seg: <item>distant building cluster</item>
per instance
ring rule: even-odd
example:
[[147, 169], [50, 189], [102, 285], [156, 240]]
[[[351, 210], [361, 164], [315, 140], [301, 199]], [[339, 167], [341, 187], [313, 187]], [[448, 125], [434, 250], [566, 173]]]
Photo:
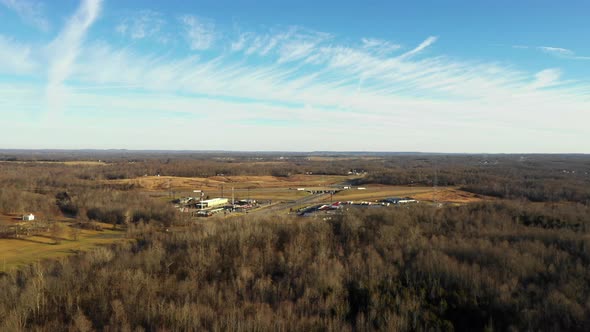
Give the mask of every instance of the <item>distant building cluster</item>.
[[175, 201], [176, 205], [175, 206], [180, 212], [189, 213], [192, 215], [200, 217], [208, 217], [219, 213], [238, 212], [247, 212], [258, 205], [258, 201], [251, 199], [234, 200], [234, 201], [227, 198], [214, 198], [203, 200], [196, 197], [183, 197]]
[[363, 169], [352, 169], [347, 172], [348, 175], [366, 175], [367, 173], [367, 171]]
[[297, 215], [302, 216], [312, 216], [317, 213], [321, 212], [328, 213], [332, 213], [345, 207], [372, 207], [374, 208], [392, 206], [398, 206], [406, 204], [415, 203], [419, 203], [419, 201], [409, 197], [402, 198], [394, 197], [371, 202], [372, 201], [347, 201], [341, 202], [341, 201], [329, 204], [318, 204], [306, 207], [301, 209], [297, 211]]

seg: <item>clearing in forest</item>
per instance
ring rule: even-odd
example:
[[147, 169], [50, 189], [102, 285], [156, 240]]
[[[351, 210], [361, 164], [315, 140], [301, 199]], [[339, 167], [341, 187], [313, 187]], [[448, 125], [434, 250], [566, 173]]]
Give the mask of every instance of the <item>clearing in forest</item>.
[[125, 235], [125, 231], [121, 230], [113, 230], [112, 225], [99, 223], [104, 229], [99, 231], [95, 230], [80, 229], [77, 235], [78, 239], [74, 239], [75, 235], [68, 223], [60, 223], [62, 227], [62, 232], [58, 235], [59, 239], [58, 243], [51, 237], [49, 233], [36, 236], [30, 236], [22, 238], [16, 238], [0, 239], [0, 271], [6, 271], [40, 261], [46, 259], [63, 257], [81, 251], [85, 251], [98, 246], [112, 243], [123, 239]]
[[328, 175], [296, 175], [287, 177], [265, 176], [215, 176], [206, 178], [192, 177], [156, 176], [147, 176], [133, 179], [111, 180], [106, 181], [106, 183], [119, 184], [133, 184], [142, 189], [150, 191], [183, 190], [217, 190], [223, 185], [230, 189], [232, 186], [237, 189], [243, 189], [293, 187], [318, 186], [342, 183], [350, 179], [348, 176]]
[[457, 203], [463, 204], [482, 201], [487, 198], [482, 196], [460, 190], [454, 187], [440, 187], [435, 190], [429, 186], [398, 186], [376, 185], [367, 185], [363, 191], [356, 188], [345, 190], [333, 195], [332, 201], [368, 201], [382, 199], [392, 197], [409, 197], [421, 201], [433, 201], [434, 197], [438, 202]]

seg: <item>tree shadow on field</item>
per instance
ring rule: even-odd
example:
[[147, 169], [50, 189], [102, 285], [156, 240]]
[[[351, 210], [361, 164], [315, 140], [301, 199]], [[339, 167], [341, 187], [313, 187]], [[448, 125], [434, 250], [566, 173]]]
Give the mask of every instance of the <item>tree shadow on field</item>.
[[54, 243], [44, 242], [42, 241], [29, 238], [22, 238], [18, 237], [20, 238], [11, 238], [14, 240], [29, 242], [34, 243], [41, 244], [45, 244], [50, 245]]
[[[37, 235], [37, 237], [40, 237], [48, 239], [54, 241], [56, 240], [60, 242], [64, 241], [65, 242], [70, 242], [74, 241], [68, 238], [62, 237], [58, 237], [47, 235]], [[54, 243], [48, 243], [51, 244], [56, 244]], [[40, 243], [45, 243], [43, 242], [42, 242]]]

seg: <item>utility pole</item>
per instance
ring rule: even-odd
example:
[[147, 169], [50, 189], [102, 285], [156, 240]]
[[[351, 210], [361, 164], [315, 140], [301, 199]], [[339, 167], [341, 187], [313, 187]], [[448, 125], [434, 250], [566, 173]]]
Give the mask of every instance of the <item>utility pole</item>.
[[200, 201], [199, 206], [200, 204], [200, 210], [204, 209], [203, 208], [203, 204], [202, 204], [204, 192], [201, 190], [193, 190], [194, 193], [200, 193]]
[[201, 191], [200, 200], [200, 210], [203, 210], [203, 199], [204, 193], [205, 192]]
[[435, 207], [438, 207], [437, 196], [436, 197], [437, 191], [438, 179], [437, 175], [437, 171], [436, 160], [434, 163], [434, 170], [433, 189], [433, 205], [434, 203]]
[[235, 201], [234, 192], [234, 188], [232, 185], [232, 212], [235, 211]]

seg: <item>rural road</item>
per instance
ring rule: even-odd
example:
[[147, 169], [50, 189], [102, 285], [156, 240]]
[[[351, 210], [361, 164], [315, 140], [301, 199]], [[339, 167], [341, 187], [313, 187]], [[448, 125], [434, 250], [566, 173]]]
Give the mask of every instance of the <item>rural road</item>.
[[[277, 204], [267, 207], [262, 207], [249, 212], [249, 214], [266, 215], [273, 212], [277, 212], [281, 210], [285, 210], [304, 205], [314, 203], [332, 194], [326, 193], [324, 194], [314, 194], [292, 201]], [[338, 188], [347, 185], [346, 183], [341, 183], [339, 184], [333, 184], [329, 186], [331, 187]]]
[[331, 194], [313, 194], [315, 195], [310, 195], [297, 200], [281, 203], [267, 207], [263, 207], [249, 212], [249, 214], [264, 215], [271, 213], [289, 209], [303, 205], [310, 204], [325, 197], [329, 196]]

